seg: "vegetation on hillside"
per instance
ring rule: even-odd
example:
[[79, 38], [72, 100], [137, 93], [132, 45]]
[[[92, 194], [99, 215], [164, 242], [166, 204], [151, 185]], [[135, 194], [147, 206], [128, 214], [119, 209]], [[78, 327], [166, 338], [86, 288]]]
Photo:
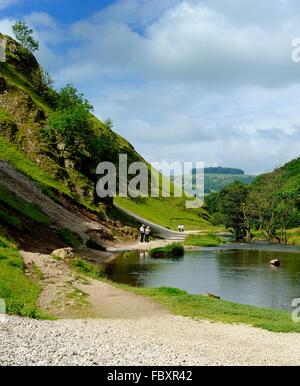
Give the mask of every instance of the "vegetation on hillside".
[[179, 224], [184, 224], [186, 230], [212, 230], [218, 229], [210, 224], [210, 217], [204, 208], [194, 209], [186, 209], [185, 204], [187, 198], [178, 198], [174, 197], [170, 199], [168, 198], [140, 198], [136, 199], [122, 198], [116, 197], [115, 201], [119, 206], [149, 221], [169, 229], [177, 231]]
[[224, 188], [229, 185], [235, 182], [241, 182], [245, 184], [251, 184], [255, 178], [254, 176], [245, 175], [241, 174], [217, 174], [213, 173], [211, 174], [205, 174], [205, 193], [207, 194], [213, 192], [219, 192]]
[[24, 47], [32, 52], [38, 51], [39, 47], [39, 42], [33, 38], [33, 30], [28, 27], [25, 22], [21, 21], [17, 21], [12, 27], [14, 34], [16, 38]]

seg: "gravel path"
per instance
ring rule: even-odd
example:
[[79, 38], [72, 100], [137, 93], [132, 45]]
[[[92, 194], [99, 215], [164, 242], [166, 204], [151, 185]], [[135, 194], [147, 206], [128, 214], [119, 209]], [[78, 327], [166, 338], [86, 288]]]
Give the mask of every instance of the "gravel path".
[[133, 320], [79, 320], [37, 321], [8, 316], [5, 323], [0, 323], [0, 365], [300, 365], [300, 335], [294, 334], [277, 334], [241, 325], [226, 325], [221, 323], [199, 322], [185, 318], [167, 315], [149, 318], [140, 318]]

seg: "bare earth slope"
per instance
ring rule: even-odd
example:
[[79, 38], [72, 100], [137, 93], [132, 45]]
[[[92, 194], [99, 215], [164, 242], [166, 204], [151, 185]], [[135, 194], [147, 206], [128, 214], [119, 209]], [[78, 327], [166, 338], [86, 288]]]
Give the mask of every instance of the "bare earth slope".
[[53, 201], [41, 191], [39, 187], [22, 174], [18, 172], [6, 162], [0, 160], [0, 178], [1, 184], [5, 185], [12, 192], [23, 199], [24, 201], [35, 204], [41, 208], [45, 214], [46, 214], [57, 224], [64, 228], [67, 228], [79, 234], [83, 239], [87, 238], [86, 232], [95, 230], [101, 230], [102, 228], [100, 224], [87, 219], [78, 213], [72, 213]]

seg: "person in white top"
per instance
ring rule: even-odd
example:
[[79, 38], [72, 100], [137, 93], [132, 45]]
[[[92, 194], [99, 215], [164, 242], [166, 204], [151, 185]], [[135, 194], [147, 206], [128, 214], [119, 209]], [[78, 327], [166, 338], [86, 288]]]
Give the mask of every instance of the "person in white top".
[[148, 243], [149, 243], [149, 239], [151, 232], [151, 230], [149, 226], [148, 226], [145, 231], [145, 242]]
[[145, 233], [146, 229], [146, 226], [143, 224], [140, 228], [140, 233], [141, 237], [140, 241], [141, 243], [144, 242]]

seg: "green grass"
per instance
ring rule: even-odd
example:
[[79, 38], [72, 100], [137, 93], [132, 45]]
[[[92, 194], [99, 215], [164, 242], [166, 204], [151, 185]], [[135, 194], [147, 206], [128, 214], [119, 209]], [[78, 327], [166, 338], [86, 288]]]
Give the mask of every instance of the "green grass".
[[81, 199], [74, 194], [64, 185], [59, 181], [40, 168], [36, 163], [31, 160], [15, 146], [7, 141], [7, 140], [0, 135], [0, 158], [6, 161], [10, 164], [17, 170], [39, 184], [42, 191], [50, 198], [56, 202], [60, 202], [58, 198], [52, 191], [52, 189], [66, 195], [75, 200], [88, 209], [93, 211], [100, 210], [89, 203], [87, 200]]
[[287, 233], [288, 243], [291, 244], [299, 246], [300, 244], [300, 228], [295, 228], [287, 231]]
[[39, 207], [33, 204], [25, 202], [24, 200], [16, 196], [10, 192], [7, 188], [0, 184], [0, 202], [6, 205], [20, 214], [41, 224], [46, 225], [50, 225], [51, 221], [47, 215], [43, 213]]
[[220, 245], [224, 243], [223, 242], [221, 238], [216, 235], [212, 234], [204, 235], [198, 235], [194, 234], [196, 235], [190, 235], [186, 238], [185, 243], [185, 245], [190, 246], [209, 247], [215, 247]]
[[171, 288], [159, 288], [155, 289], [147, 288], [135, 288], [126, 286], [122, 286], [123, 289], [127, 289], [134, 293], [148, 297], [160, 303], [168, 308], [173, 314], [198, 319], [204, 319], [232, 324], [245, 324], [275, 332], [284, 332], [282, 333], [295, 332], [300, 333], [300, 323], [294, 323], [289, 312], [285, 311], [262, 308], [214, 299], [207, 296], [195, 295], [191, 295], [182, 290]]
[[11, 116], [2, 108], [0, 106], [0, 121], [2, 121], [11, 120]]
[[52, 111], [51, 110], [51, 109], [45, 102], [42, 98], [42, 97], [37, 94], [34, 87], [20, 72], [16, 71], [14, 67], [8, 63], [4, 63], [0, 63], [0, 69], [1, 75], [13, 84], [17, 86], [31, 97], [35, 104], [39, 106], [39, 108], [40, 108], [46, 112]]
[[99, 265], [94, 264], [87, 261], [83, 259], [76, 257], [76, 258], [69, 261], [69, 264], [79, 273], [81, 273], [88, 276], [92, 278], [98, 279], [103, 277], [102, 267]]
[[80, 247], [83, 243], [83, 241], [79, 235], [75, 233], [68, 229], [65, 228], [60, 230], [59, 231], [58, 233], [60, 237], [69, 247], [76, 248]]
[[37, 318], [42, 317], [37, 306], [37, 302], [40, 291], [40, 286], [25, 276], [23, 268], [23, 261], [15, 245], [4, 237], [0, 235], [0, 298], [5, 300], [6, 304], [6, 310], [8, 314]]
[[38, 165], [32, 161], [23, 153], [15, 146], [11, 144], [6, 140], [0, 136], [0, 155], [2, 159], [8, 162], [15, 168], [33, 180], [44, 186], [49, 188], [53, 188], [63, 193], [70, 195], [70, 193], [63, 185], [53, 178], [47, 173], [41, 169], [40, 169]]
[[169, 229], [178, 230], [178, 224], [184, 224], [186, 230], [202, 230], [213, 231], [216, 229], [209, 222], [209, 217], [207, 213], [204, 209], [185, 209], [185, 198], [141, 198], [136, 200], [125, 198], [121, 198], [117, 197], [114, 202], [122, 208], [139, 216], [149, 221]]

